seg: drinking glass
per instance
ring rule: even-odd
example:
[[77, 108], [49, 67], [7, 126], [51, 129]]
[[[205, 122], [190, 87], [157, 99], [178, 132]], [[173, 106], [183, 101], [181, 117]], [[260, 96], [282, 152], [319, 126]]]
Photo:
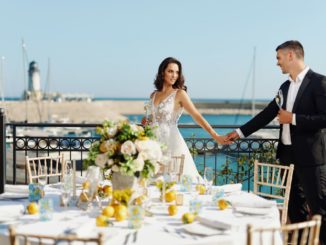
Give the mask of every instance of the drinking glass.
[[47, 166], [45, 165], [42, 166], [41, 164], [38, 168], [38, 183], [43, 186], [46, 185], [47, 179]]
[[64, 189], [62, 189], [61, 195], [61, 199], [62, 203], [64, 208], [65, 206], [65, 208], [69, 206], [68, 205], [70, 198], [70, 191], [68, 191]]
[[204, 172], [204, 182], [205, 180], [206, 190], [207, 188], [208, 192], [210, 192], [213, 182], [215, 176], [214, 171], [211, 167], [205, 167]]

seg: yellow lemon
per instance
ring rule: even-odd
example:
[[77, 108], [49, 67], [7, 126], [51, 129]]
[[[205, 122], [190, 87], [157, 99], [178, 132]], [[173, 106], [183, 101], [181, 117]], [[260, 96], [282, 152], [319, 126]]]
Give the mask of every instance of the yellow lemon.
[[119, 205], [115, 207], [115, 209], [114, 216], [117, 221], [122, 221], [126, 219], [127, 217], [127, 208], [123, 205]]
[[195, 218], [195, 215], [192, 213], [188, 213], [190, 212], [183, 214], [182, 218], [182, 222], [185, 224], [188, 224], [193, 222]]
[[108, 226], [107, 217], [103, 215], [100, 215], [96, 217], [96, 226], [103, 227], [104, 227]]
[[33, 202], [32, 202], [28, 204], [27, 209], [28, 213], [34, 215], [32, 214], [37, 214], [39, 212], [39, 208], [37, 203]]
[[170, 191], [166, 193], [165, 194], [165, 201], [167, 202], [171, 202], [176, 200], [176, 192], [174, 191]]
[[108, 185], [106, 185], [102, 188], [104, 193], [106, 196], [112, 196], [112, 187]]
[[84, 189], [84, 190], [89, 188], [90, 186], [90, 185], [89, 181], [86, 181], [82, 183], [82, 189]]
[[229, 204], [226, 200], [222, 199], [219, 199], [217, 203], [218, 208], [221, 210], [222, 210], [226, 209], [229, 205]]
[[178, 207], [175, 205], [170, 205], [168, 208], [168, 212], [170, 216], [172, 216], [176, 215], [178, 211]]
[[104, 208], [103, 207], [102, 214], [103, 215], [109, 218], [113, 216], [115, 212], [115, 211], [114, 207], [110, 206], [108, 206]]
[[198, 184], [196, 187], [196, 191], [201, 195], [204, 195], [206, 192], [206, 187], [203, 185], [202, 184]]

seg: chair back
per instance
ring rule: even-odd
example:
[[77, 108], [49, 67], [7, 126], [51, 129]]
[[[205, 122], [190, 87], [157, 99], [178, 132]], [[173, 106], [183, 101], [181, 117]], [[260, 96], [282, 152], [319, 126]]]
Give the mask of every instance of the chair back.
[[103, 245], [104, 243], [104, 237], [102, 233], [97, 233], [99, 234], [95, 237], [82, 237], [82, 238], [75, 235], [61, 235], [57, 236], [43, 235], [31, 234], [25, 233], [21, 233], [17, 232], [15, 228], [13, 226], [9, 226], [9, 233], [10, 245], [39, 245], [48, 244], [52, 245], [61, 244], [76, 244], [73, 242], [78, 242], [78, 244], [82, 244], [89, 245], [91, 244], [96, 245]]
[[174, 172], [172, 173], [176, 174], [177, 179], [179, 182], [183, 173], [185, 157], [184, 153], [179, 156], [172, 156], [172, 161], [169, 167], [169, 171]]
[[255, 227], [250, 224], [247, 227], [247, 245], [260, 244], [258, 245], [269, 244], [273, 245], [276, 244], [289, 244], [294, 245], [298, 244], [303, 245], [318, 245], [319, 241], [320, 228], [321, 224], [321, 215], [313, 215], [312, 220], [303, 222], [285, 225], [278, 227], [268, 227], [264, 228], [260, 227]]
[[281, 211], [281, 223], [282, 225], [286, 224], [287, 220], [288, 212], [288, 205], [291, 187], [291, 184], [293, 175], [294, 165], [292, 164], [289, 166], [285, 166], [277, 164], [261, 163], [255, 160], [254, 167], [254, 188], [253, 192], [258, 195], [270, 199], [276, 199], [282, 202], [278, 206]]
[[39, 176], [38, 171], [38, 169], [42, 166], [47, 166], [47, 171], [45, 174], [47, 178], [47, 182], [48, 182], [50, 177], [57, 177], [57, 181], [56, 182], [60, 181], [60, 179], [64, 177], [63, 174], [65, 166], [64, 167], [64, 162], [63, 155], [60, 155], [56, 156], [37, 157], [31, 158], [27, 156], [26, 157], [26, 163], [28, 174], [29, 179], [29, 183], [33, 183], [36, 178], [36, 183]]

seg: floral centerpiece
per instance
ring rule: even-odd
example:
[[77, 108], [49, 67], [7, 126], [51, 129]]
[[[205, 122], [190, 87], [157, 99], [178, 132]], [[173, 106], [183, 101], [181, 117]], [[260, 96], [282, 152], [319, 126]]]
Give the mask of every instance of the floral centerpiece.
[[119, 176], [120, 180], [123, 176], [138, 177], [146, 179], [151, 176], [155, 175], [159, 169], [159, 165], [158, 163], [162, 156], [161, 146], [155, 139], [153, 129], [149, 126], [144, 127], [133, 124], [126, 120], [116, 121], [106, 120], [101, 126], [96, 128], [96, 132], [101, 136], [100, 140], [93, 143], [90, 148], [88, 157], [84, 162], [84, 166], [96, 165], [103, 169], [104, 173], [109, 172], [112, 176], [112, 182], [114, 175]]

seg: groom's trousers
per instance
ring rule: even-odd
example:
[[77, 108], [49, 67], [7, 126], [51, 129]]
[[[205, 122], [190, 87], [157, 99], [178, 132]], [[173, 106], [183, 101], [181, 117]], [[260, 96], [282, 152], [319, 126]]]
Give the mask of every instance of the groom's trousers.
[[288, 213], [291, 223], [301, 222], [310, 219], [311, 215], [318, 214], [322, 215], [322, 223], [320, 233], [320, 242], [322, 245], [326, 245], [326, 165], [306, 167], [296, 165], [294, 155], [295, 153], [291, 145], [285, 145], [282, 144], [279, 150], [279, 159], [281, 164], [285, 165], [294, 164], [294, 172], [291, 187]]

